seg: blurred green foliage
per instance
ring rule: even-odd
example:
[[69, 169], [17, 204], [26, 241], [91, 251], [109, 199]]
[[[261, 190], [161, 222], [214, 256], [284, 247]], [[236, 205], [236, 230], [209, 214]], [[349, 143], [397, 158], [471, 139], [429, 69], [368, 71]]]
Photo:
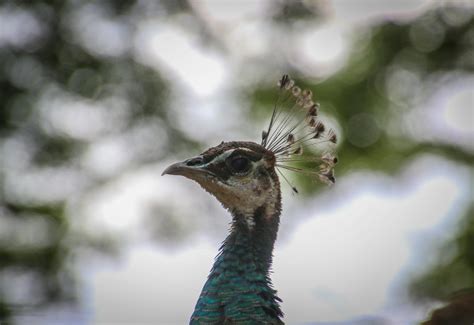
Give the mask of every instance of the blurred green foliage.
[[[18, 32], [18, 38], [0, 42], [0, 229], [0, 322], [7, 322], [16, 313], [30, 307], [42, 307], [57, 302], [74, 301], [76, 297], [76, 258], [83, 249], [106, 252], [114, 251], [115, 239], [95, 238], [93, 234], [84, 234], [70, 225], [70, 201], [115, 178], [128, 169], [162, 159], [167, 156], [199, 145], [171, 121], [166, 108], [170, 98], [169, 82], [158, 69], [153, 69], [136, 61], [130, 48], [115, 56], [95, 53], [73, 37], [71, 16], [82, 4], [76, 1], [4, 1], [0, 6], [1, 17], [14, 17], [33, 29], [25, 29], [26, 36]], [[288, 73], [314, 91], [325, 112], [336, 119], [342, 130], [341, 142], [338, 149], [340, 161], [337, 171], [338, 176], [358, 170], [395, 174], [415, 157], [427, 153], [437, 154], [466, 167], [474, 161], [472, 152], [458, 145], [445, 142], [420, 140], [398, 132], [404, 122], [402, 118], [423, 85], [431, 82], [436, 85], [429, 91], [436, 92], [446, 80], [474, 70], [474, 14], [465, 8], [439, 7], [411, 20], [403, 22], [383, 21], [362, 31], [346, 66], [330, 78], [321, 82], [305, 77], [305, 73], [288, 62]], [[96, 103], [117, 97], [126, 101], [126, 113], [120, 123], [111, 123], [94, 137], [73, 136], [55, 129], [45, 122], [38, 107], [45, 94], [51, 91], [66, 94], [75, 102]], [[155, 118], [168, 135], [161, 150], [133, 151], [133, 161], [114, 173], [103, 175], [86, 169], [80, 159], [98, 139], [119, 137], [150, 118]], [[452, 244], [457, 250], [450, 261], [445, 260], [414, 283], [412, 287], [415, 296], [441, 298], [452, 291], [473, 285], [474, 273], [474, 221], [472, 208], [465, 214], [463, 226]], [[198, 15], [186, 1], [163, 1], [155, 10], [143, 9], [134, 1], [109, 1], [91, 2], [127, 30], [134, 30], [133, 20], [146, 14], [162, 17], [183, 12]], [[37, 186], [34, 194], [11, 190], [20, 175], [31, 175], [33, 183], [35, 173], [47, 172], [46, 178], [64, 170], [77, 174], [82, 181], [68, 194], [44, 197]], [[289, 2], [280, 2], [273, 18], [277, 25], [300, 20], [321, 19], [317, 12]], [[394, 100], [386, 81], [395, 71], [403, 70], [419, 81], [415, 90], [410, 83], [396, 85], [404, 100]], [[253, 97], [255, 106], [271, 108], [275, 97], [275, 87], [259, 86]], [[27, 277], [34, 296], [15, 298], [9, 281], [13, 277]], [[310, 192], [317, 190], [317, 185], [300, 178], [304, 190]], [[107, 113], [114, 122], [116, 106], [107, 105]], [[464, 17], [461, 23], [456, 23], [456, 15]], [[63, 181], [66, 186], [71, 181], [66, 177]], [[124, 42], [133, 43], [130, 36]], [[15, 166], [17, 174], [10, 172]]]
[[[100, 138], [112, 138], [121, 136], [125, 131], [137, 127], [149, 117], [167, 121], [166, 109], [168, 94], [168, 86], [158, 72], [135, 61], [130, 51], [114, 57], [103, 56], [92, 53], [71, 36], [71, 16], [82, 4], [72, 1], [3, 1], [0, 6], [2, 28], [18, 28], [17, 39], [1, 39], [0, 45], [0, 179], [0, 323], [5, 324], [13, 315], [55, 303], [74, 302], [76, 298], [76, 258], [84, 249], [96, 252], [113, 252], [118, 240], [97, 237], [93, 234], [78, 233], [70, 224], [66, 206], [71, 198], [60, 195], [50, 198], [41, 196], [49, 191], [47, 179], [64, 170], [78, 173], [86, 186], [74, 188], [71, 194], [73, 199], [101, 184], [114, 179], [117, 175], [98, 175], [86, 170], [79, 160], [97, 139], [76, 137], [53, 129], [43, 118], [38, 106], [47, 91], [57, 91], [59, 95], [65, 94], [77, 102], [92, 103], [118, 96], [130, 103], [124, 123], [110, 125], [100, 134]], [[137, 165], [159, 159], [192, 143], [171, 123], [166, 123], [167, 133], [174, 142], [172, 147], [168, 144], [165, 151], [149, 151], [136, 154], [133, 161]], [[123, 19], [131, 10], [135, 2], [103, 1], [94, 5], [104, 10], [110, 17], [120, 20], [122, 25], [130, 30], [133, 22]], [[33, 186], [36, 190], [30, 195], [13, 191], [9, 184], [18, 185], [13, 168], [18, 168], [16, 175], [25, 177], [24, 182], [35, 182], [35, 177], [43, 176], [44, 189]], [[107, 113], [112, 119], [115, 107], [109, 104]], [[26, 296], [16, 297], [16, 291], [31, 291]], [[18, 22], [9, 27], [7, 17]], [[70, 181], [65, 177], [61, 182], [65, 185]], [[179, 3], [169, 3], [174, 9]]]
[[453, 294], [468, 289], [474, 290], [474, 223], [473, 219], [474, 213], [474, 206], [472, 206], [466, 211], [455, 237], [444, 245], [434, 266], [424, 274], [415, 279], [411, 287], [411, 291], [414, 297], [423, 300], [427, 298], [434, 298], [444, 301], [448, 301]]

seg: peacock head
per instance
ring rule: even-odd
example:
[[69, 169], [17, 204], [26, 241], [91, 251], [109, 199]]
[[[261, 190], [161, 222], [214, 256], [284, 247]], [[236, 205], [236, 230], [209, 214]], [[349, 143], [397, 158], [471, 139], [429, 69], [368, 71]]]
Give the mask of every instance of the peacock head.
[[[329, 184], [335, 183], [334, 169], [337, 159], [332, 152], [332, 148], [336, 141], [336, 135], [332, 130], [326, 131], [326, 127], [318, 117], [319, 104], [313, 102], [311, 90], [302, 90], [285, 74], [279, 83], [279, 95], [274, 107], [271, 119], [267, 130], [263, 131], [261, 144], [250, 142], [223, 142], [219, 145], [208, 149], [200, 155], [172, 165], [165, 169], [163, 174], [180, 175], [195, 181], [220, 201], [225, 207], [233, 212], [244, 216], [253, 214], [258, 208], [265, 207], [280, 211], [280, 185], [277, 173], [289, 184], [294, 192], [298, 192], [282, 171], [289, 171], [303, 174]], [[278, 211], [267, 211], [273, 213]]]
[[164, 174], [181, 175], [195, 181], [220, 201], [224, 207], [240, 215], [251, 215], [261, 206], [271, 206], [271, 201], [275, 207], [280, 199], [280, 189], [278, 177], [275, 171], [276, 158], [274, 153], [259, 144], [251, 142], [223, 142], [219, 145], [211, 148], [197, 156], [174, 164], [165, 169]]

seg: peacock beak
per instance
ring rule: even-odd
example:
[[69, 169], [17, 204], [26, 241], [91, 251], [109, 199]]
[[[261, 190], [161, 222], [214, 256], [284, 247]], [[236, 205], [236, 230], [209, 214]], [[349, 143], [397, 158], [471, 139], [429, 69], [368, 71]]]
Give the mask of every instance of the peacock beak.
[[202, 157], [198, 156], [184, 161], [175, 163], [169, 166], [163, 171], [162, 176], [167, 174], [170, 175], [179, 175], [184, 176], [188, 178], [193, 179], [203, 174], [209, 174], [209, 171], [204, 167]]
[[182, 163], [184, 162], [177, 162], [179, 163], [175, 163], [169, 166], [162, 172], [161, 176], [166, 175], [180, 175], [186, 168], [185, 164]]

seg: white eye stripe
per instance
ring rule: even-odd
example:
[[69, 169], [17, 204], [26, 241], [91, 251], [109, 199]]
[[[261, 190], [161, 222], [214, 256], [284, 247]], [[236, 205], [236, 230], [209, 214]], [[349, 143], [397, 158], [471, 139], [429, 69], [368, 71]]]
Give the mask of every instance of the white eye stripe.
[[217, 156], [212, 160], [205, 165], [212, 164], [218, 164], [225, 161], [236, 149], [230, 149]]

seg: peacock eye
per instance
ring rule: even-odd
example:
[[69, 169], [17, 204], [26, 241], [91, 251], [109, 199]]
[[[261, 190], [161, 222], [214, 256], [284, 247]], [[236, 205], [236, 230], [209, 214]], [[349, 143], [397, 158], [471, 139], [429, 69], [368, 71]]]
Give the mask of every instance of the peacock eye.
[[233, 158], [230, 162], [230, 166], [232, 170], [236, 173], [240, 174], [244, 173], [248, 171], [251, 165], [249, 160], [247, 158], [243, 157], [236, 157], [238, 158]]
[[193, 158], [186, 161], [186, 165], [189, 166], [195, 166], [200, 165], [204, 163], [204, 161], [202, 157], [198, 156], [198, 157]]

